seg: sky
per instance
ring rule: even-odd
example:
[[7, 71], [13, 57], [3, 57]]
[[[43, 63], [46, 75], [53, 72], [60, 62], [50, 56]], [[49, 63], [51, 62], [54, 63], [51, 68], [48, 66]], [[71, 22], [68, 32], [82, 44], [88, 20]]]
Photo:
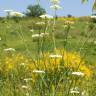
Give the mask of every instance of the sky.
[[[82, 5], [81, 0], [60, 0], [60, 4], [59, 5], [63, 8], [57, 11], [57, 13], [58, 16], [68, 16], [66, 15], [71, 14], [73, 16], [90, 16], [92, 13], [92, 8], [93, 0], [89, 0], [87, 3], [83, 4]], [[12, 10], [20, 12], [25, 12], [27, 7], [31, 4], [32, 5], [37, 4], [36, 0], [0, 0], [0, 16], [6, 16], [6, 13], [2, 10]], [[53, 10], [50, 9], [51, 3], [50, 4], [49, 0], [40, 0], [40, 4], [45, 10], [46, 8], [47, 14], [53, 15]]]

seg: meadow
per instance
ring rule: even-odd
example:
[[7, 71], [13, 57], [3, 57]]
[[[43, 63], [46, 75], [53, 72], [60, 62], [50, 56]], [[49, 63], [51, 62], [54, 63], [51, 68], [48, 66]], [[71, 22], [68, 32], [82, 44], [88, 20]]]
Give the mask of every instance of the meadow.
[[90, 17], [79, 17], [77, 18], [73, 17], [67, 18], [59, 17], [61, 18], [56, 18], [55, 25], [54, 23], [54, 19], [50, 19], [44, 18], [46, 19], [36, 18], [30, 18], [24, 17], [26, 18], [15, 18], [11, 19], [6, 18], [0, 19], [0, 96], [96, 96], [96, 70], [95, 72], [96, 64], [96, 23], [92, 21]]

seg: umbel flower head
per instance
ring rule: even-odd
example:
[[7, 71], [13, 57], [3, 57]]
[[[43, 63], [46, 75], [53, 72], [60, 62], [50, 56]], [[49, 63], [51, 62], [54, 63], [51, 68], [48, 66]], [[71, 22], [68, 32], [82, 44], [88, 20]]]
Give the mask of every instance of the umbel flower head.
[[[72, 71], [73, 71], [72, 75], [90, 77], [92, 72], [85, 64], [86, 63], [82, 60], [80, 55], [78, 55], [75, 51], [74, 53], [68, 52], [64, 50], [57, 50], [55, 51], [57, 52], [53, 53], [48, 52], [50, 53], [44, 53], [44, 59], [41, 59], [40, 62], [39, 67], [40, 65], [41, 69], [46, 70], [53, 70], [53, 72], [55, 68], [56, 69], [60, 70], [60, 67], [62, 69], [63, 68], [67, 68], [71, 70]], [[75, 69], [76, 71], [78, 67], [78, 69], [79, 70], [74, 72]]]
[[80, 72], [72, 72], [72, 75], [83, 76], [84, 76], [84, 73]]
[[51, 58], [62, 58], [62, 56], [57, 54], [52, 54], [48, 56]]
[[8, 48], [3, 50], [7, 52], [8, 51], [15, 51], [15, 49], [13, 48]]
[[15, 17], [13, 16], [18, 17], [24, 17], [24, 14], [23, 13], [11, 10], [4, 10], [8, 15], [10, 17]]
[[46, 14], [39, 16], [40, 17], [43, 19], [48, 18], [48, 19], [52, 19], [53, 17], [53, 16]]
[[51, 0], [49, 1], [53, 4], [57, 4], [61, 1], [59, 0]]
[[44, 25], [46, 23], [44, 22], [37, 22], [36, 25]]
[[24, 89], [28, 89], [28, 86], [24, 85], [20, 86]]
[[27, 82], [32, 81], [32, 78], [26, 78], [23, 80]]
[[0, 38], [0, 42], [2, 40], [1, 36]]
[[45, 71], [41, 70], [33, 70], [33, 73], [45, 73]]
[[32, 38], [35, 38], [47, 36], [50, 34], [48, 33], [42, 33], [38, 34], [34, 34], [33, 33]]
[[62, 9], [62, 7], [56, 4], [53, 5], [49, 7], [54, 10]]
[[80, 93], [78, 89], [78, 87], [74, 87], [76, 88], [71, 88], [70, 91], [71, 94], [79, 94]]
[[22, 17], [25, 15], [19, 12], [14, 11], [10, 13], [10, 16]]

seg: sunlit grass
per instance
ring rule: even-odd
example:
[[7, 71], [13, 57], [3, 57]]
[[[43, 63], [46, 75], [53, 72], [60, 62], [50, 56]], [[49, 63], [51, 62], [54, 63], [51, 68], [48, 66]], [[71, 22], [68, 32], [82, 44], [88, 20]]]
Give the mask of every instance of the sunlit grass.
[[[96, 72], [95, 71], [96, 53], [95, 48], [96, 50], [96, 44], [94, 43], [96, 34], [95, 31], [95, 24], [91, 22], [90, 21], [87, 25], [86, 21], [80, 21], [76, 18], [71, 17], [73, 18], [57, 18], [55, 28], [54, 30], [55, 48], [54, 47], [52, 34], [53, 30], [53, 21], [51, 20], [47, 30], [48, 36], [41, 36], [41, 34], [45, 32], [45, 25], [37, 25], [36, 23], [40, 22], [44, 22], [47, 24], [49, 20], [46, 21], [39, 18], [23, 18], [19, 20], [19, 22], [14, 21], [14, 19], [7, 19], [0, 21], [0, 38], [1, 36], [0, 45], [0, 53], [1, 51], [0, 58], [0, 84], [1, 84], [0, 88], [0, 92], [1, 96], [33, 96], [75, 96], [88, 96], [95, 96], [93, 92], [94, 92], [96, 83], [95, 80], [95, 76]], [[7, 50], [11, 48], [15, 49], [15, 51], [9, 50]], [[72, 74], [74, 71], [76, 74]], [[30, 31], [30, 30], [34, 30], [35, 31]], [[35, 34], [39, 34], [38, 36]], [[67, 23], [65, 22], [68, 21]]]

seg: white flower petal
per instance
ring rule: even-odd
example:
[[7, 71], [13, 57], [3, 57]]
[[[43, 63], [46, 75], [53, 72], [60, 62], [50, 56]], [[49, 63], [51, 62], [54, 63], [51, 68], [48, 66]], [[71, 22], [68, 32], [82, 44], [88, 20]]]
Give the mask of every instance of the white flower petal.
[[39, 34], [34, 34], [33, 33], [32, 38], [36, 38], [40, 37], [47, 36], [50, 34], [48, 33], [41, 33]]
[[49, 33], [40, 33], [41, 37], [44, 36], [49, 35]]
[[77, 91], [70, 91], [70, 93], [74, 93], [79, 94], [81, 92]]
[[53, 18], [53, 16], [46, 14], [39, 16], [43, 19], [48, 18], [49, 19]]
[[34, 34], [33, 33], [32, 38], [42, 37], [40, 34]]
[[77, 90], [79, 90], [78, 87], [74, 87], [76, 88], [72, 88], [70, 89], [70, 93], [77, 94], [81, 93]]
[[35, 24], [40, 25], [44, 25], [46, 23], [44, 22], [38, 22]]
[[29, 30], [32, 32], [34, 32], [34, 29]]
[[15, 51], [15, 49], [13, 48], [6, 48], [8, 49], [4, 49], [4, 51]]
[[22, 17], [25, 15], [19, 12], [13, 11], [14, 12], [10, 12], [10, 16]]
[[60, 0], [50, 0], [51, 3], [56, 4], [60, 3]]
[[72, 75], [83, 76], [84, 76], [84, 73], [80, 72], [72, 72]]
[[27, 81], [32, 81], [34, 79], [30, 78], [25, 78], [24, 81], [29, 82]]
[[51, 6], [50, 7], [50, 8], [55, 10], [62, 9], [62, 7], [56, 4]]
[[28, 86], [24, 85], [22, 85], [23, 90], [24, 89], [28, 89]]
[[0, 38], [0, 42], [2, 40], [1, 36]]
[[62, 56], [57, 54], [53, 55], [55, 54], [52, 54], [48, 56], [51, 58], [62, 58]]
[[96, 16], [92, 15], [94, 16], [91, 16], [91, 18], [96, 19]]
[[33, 70], [33, 73], [45, 73], [45, 71], [39, 70]]
[[94, 41], [95, 46], [96, 45], [96, 41]]
[[3, 11], [7, 12], [10, 17], [15, 17], [13, 16], [20, 17], [24, 17], [25, 15], [23, 13], [11, 10], [5, 10]]

